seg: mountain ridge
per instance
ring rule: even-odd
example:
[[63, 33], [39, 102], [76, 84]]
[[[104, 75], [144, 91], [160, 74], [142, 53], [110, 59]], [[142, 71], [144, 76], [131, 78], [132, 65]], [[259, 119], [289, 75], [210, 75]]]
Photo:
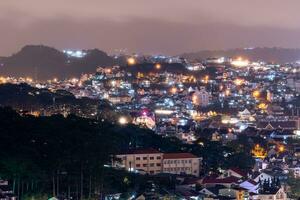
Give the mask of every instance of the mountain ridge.
[[282, 64], [291, 62], [295, 62], [299, 60], [300, 60], [300, 48], [291, 48], [271, 47], [258, 47], [254, 48], [239, 48], [223, 50], [201, 50], [196, 52], [184, 53], [179, 56], [192, 60], [202, 60], [206, 58], [213, 57], [236, 57], [241, 56], [246, 58], [252, 61], [259, 61], [274, 62]]
[[5, 57], [0, 58], [1, 67], [0, 68], [0, 75], [12, 76], [19, 77], [31, 77], [38, 80], [45, 80], [49, 79], [58, 78], [62, 79], [80, 75], [86, 73], [95, 73], [97, 66], [108, 66], [113, 65], [118, 63], [119, 61], [113, 58], [108, 55], [103, 51], [97, 49], [87, 50], [86, 49], [87, 55], [82, 58], [71, 57], [56, 49], [55, 48], [42, 45], [26, 45], [19, 51], [11, 56]]

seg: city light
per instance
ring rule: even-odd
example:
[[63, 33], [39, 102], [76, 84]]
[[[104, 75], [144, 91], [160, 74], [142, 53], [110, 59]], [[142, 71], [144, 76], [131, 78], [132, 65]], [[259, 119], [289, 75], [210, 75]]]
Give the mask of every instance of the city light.
[[132, 57], [128, 58], [127, 61], [128, 65], [135, 65], [136, 63], [136, 59]]
[[155, 66], [156, 69], [160, 69], [161, 68], [161, 64], [159, 63], [158, 62]]
[[169, 110], [165, 110], [159, 109], [154, 111], [156, 112], [154, 113], [164, 115], [169, 115], [173, 113], [175, 111]]
[[245, 80], [243, 79], [238, 78], [234, 80], [235, 85], [240, 86], [244, 84]]
[[260, 96], [260, 91], [259, 90], [255, 90], [254, 92], [253, 90], [252, 96], [255, 98], [259, 98]]
[[242, 57], [238, 57], [238, 58], [231, 61], [231, 63], [233, 66], [240, 67], [245, 67], [249, 65], [249, 61], [248, 60], [244, 60]]
[[118, 124], [124, 125], [128, 123], [128, 121], [126, 117], [122, 116], [123, 117], [120, 117], [118, 121], [120, 123]]
[[176, 94], [177, 92], [177, 88], [176, 87], [172, 87], [170, 91], [171, 91], [172, 94]]

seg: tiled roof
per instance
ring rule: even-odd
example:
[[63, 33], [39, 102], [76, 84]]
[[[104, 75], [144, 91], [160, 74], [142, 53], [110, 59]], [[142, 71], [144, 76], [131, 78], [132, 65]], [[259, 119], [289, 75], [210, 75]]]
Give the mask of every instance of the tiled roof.
[[205, 177], [202, 182], [204, 184], [224, 184], [237, 183], [240, 179], [236, 177], [231, 176], [231, 177], [224, 178], [222, 179], [218, 179], [210, 177]]
[[192, 158], [196, 158], [198, 157], [190, 153], [165, 153], [163, 156], [164, 159], [177, 159]]
[[121, 153], [121, 155], [132, 154], [154, 154], [161, 153], [161, 152], [157, 150], [152, 148], [147, 148], [149, 149], [131, 149], [125, 152]]

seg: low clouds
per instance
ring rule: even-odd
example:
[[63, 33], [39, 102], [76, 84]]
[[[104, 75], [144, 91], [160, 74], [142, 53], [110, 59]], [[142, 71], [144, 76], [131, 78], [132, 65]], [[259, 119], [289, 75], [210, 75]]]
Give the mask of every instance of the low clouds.
[[8, 55], [16, 51], [24, 45], [29, 44], [46, 44], [60, 49], [67, 48], [98, 48], [111, 52], [115, 49], [127, 48], [131, 52], [162, 53], [175, 54], [203, 49], [220, 49], [251, 46], [271, 46], [300, 47], [300, 40], [298, 36], [300, 32], [299, 14], [294, 10], [300, 6], [300, 1], [289, 0], [285, 1], [272, 0], [259, 1], [255, 0], [249, 1], [228, 0], [224, 1], [208, 0], [194, 1], [190, 0], [182, 1], [172, 0], [158, 1], [130, 0], [126, 1], [114, 0], [110, 1], [94, 0], [84, 1], [72, 0], [60, 1], [56, 0], [48, 1], [29, 0], [25, 1], [10, 0], [0, 2], [0, 55]]

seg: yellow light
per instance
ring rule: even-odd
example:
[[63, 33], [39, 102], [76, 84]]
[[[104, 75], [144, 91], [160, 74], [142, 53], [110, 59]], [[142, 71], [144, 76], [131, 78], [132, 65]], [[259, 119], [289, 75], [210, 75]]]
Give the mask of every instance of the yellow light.
[[231, 90], [227, 89], [225, 91], [225, 95], [228, 96], [229, 96], [231, 92], [229, 91]]
[[242, 79], [237, 78], [237, 79], [234, 80], [235, 85], [239, 86], [243, 84], [244, 84], [245, 81]]
[[243, 60], [242, 57], [238, 57], [237, 59], [231, 61], [231, 63], [233, 66], [240, 67], [245, 67], [249, 65], [249, 61], [247, 60]]
[[280, 146], [279, 147], [279, 152], [284, 152], [285, 151], [285, 147], [282, 145]]
[[266, 110], [268, 106], [268, 105], [264, 103], [260, 103], [258, 106], [258, 108], [262, 110]]
[[131, 57], [127, 59], [128, 66], [129, 65], [135, 65], [136, 63], [136, 62], [135, 58]]
[[128, 121], [126, 117], [120, 117], [118, 121], [120, 123], [118, 124], [124, 125], [128, 123]]
[[26, 82], [32, 83], [31, 82], [33, 81], [32, 78], [28, 77], [26, 78]]
[[5, 77], [0, 77], [0, 84], [4, 84], [8, 82], [7, 81]]
[[254, 98], [259, 98], [260, 96], [260, 91], [259, 90], [255, 90], [255, 92], [254, 90], [252, 94]]
[[155, 66], [156, 69], [160, 69], [161, 68], [161, 64], [159, 63], [158, 62]]
[[198, 97], [196, 94], [193, 94], [192, 99], [193, 104], [198, 105], [199, 104]]
[[53, 82], [57, 82], [58, 80], [59, 79], [55, 78], [54, 77]]
[[177, 93], [177, 88], [176, 87], [172, 87], [171, 90], [172, 95], [173, 94]]
[[204, 78], [204, 83], [206, 83], [207, 84], [209, 80], [209, 76], [207, 74]]

